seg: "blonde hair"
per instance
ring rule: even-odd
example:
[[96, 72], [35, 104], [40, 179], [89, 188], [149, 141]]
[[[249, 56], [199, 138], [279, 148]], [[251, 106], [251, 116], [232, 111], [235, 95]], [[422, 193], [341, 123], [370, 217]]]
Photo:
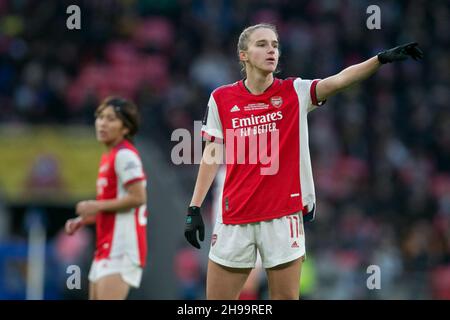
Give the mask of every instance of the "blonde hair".
[[[248, 50], [248, 46], [251, 34], [256, 30], [261, 28], [265, 28], [271, 30], [276, 34], [277, 40], [279, 37], [276, 26], [271, 24], [265, 23], [261, 23], [259, 24], [253, 25], [248, 27], [243, 30], [239, 37], [237, 46], [237, 50], [238, 58], [241, 51], [246, 51]], [[245, 66], [246, 66], [244, 61], [239, 61], [239, 62], [241, 66], [241, 74], [246, 77], [246, 70]]]

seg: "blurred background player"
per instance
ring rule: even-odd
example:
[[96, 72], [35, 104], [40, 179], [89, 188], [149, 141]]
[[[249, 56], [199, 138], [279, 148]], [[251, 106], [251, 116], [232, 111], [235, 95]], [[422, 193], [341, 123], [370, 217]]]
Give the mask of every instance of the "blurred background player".
[[[327, 98], [370, 76], [383, 64], [412, 58], [419, 61], [423, 55], [415, 42], [384, 51], [361, 63], [350, 66], [337, 74], [321, 80], [305, 80], [298, 78], [279, 79], [274, 77], [278, 65], [279, 53], [279, 38], [275, 26], [268, 24], [259, 24], [247, 28], [240, 34], [237, 50], [244, 74], [244, 80], [220, 87], [211, 93], [203, 123], [202, 134], [208, 141], [205, 148], [193, 194], [186, 219], [185, 236], [193, 246], [200, 248], [197, 237], [204, 240], [204, 226], [200, 210], [203, 201], [217, 173], [224, 151], [227, 168], [222, 197], [217, 220], [212, 237], [208, 263], [206, 295], [208, 299], [237, 299], [249, 274], [254, 267], [258, 252], [267, 273], [270, 299], [298, 299], [301, 264], [305, 257], [305, 238], [303, 228], [303, 215], [308, 221], [314, 218], [316, 201], [308, 142], [307, 114], [325, 102]], [[263, 163], [261, 154], [272, 155], [271, 164]], [[257, 137], [258, 145], [249, 142], [252, 135]], [[258, 164], [250, 155], [257, 153], [259, 148]], [[235, 147], [243, 142], [246, 148]]]
[[79, 217], [66, 221], [66, 232], [71, 235], [84, 225], [96, 223], [96, 251], [89, 275], [90, 286], [89, 297], [94, 300], [107, 299], [126, 299], [130, 287], [139, 288], [147, 253], [146, 227], [147, 223], [146, 198], [146, 178], [138, 151], [133, 144], [132, 138], [138, 132], [139, 118], [138, 109], [133, 103], [118, 97], [108, 97], [97, 107], [95, 126], [97, 139], [107, 147], [107, 152], [102, 156], [97, 181], [97, 200], [82, 201], [77, 204], [76, 211]]

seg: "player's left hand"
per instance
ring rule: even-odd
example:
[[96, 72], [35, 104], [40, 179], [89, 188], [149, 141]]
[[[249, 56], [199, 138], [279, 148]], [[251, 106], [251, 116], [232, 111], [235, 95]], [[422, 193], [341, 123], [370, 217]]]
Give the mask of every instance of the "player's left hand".
[[386, 50], [381, 52], [377, 55], [378, 59], [382, 64], [389, 63], [396, 61], [401, 61], [407, 59], [409, 56], [415, 60], [419, 60], [423, 58], [423, 54], [422, 50], [418, 46], [418, 42], [412, 42], [407, 44], [401, 45], [391, 49]]
[[97, 214], [99, 210], [99, 205], [97, 201], [95, 200], [85, 200], [87, 201], [82, 201], [77, 204], [76, 207], [76, 213], [80, 216], [84, 218], [86, 218], [90, 216], [93, 216]]
[[185, 237], [190, 244], [196, 248], [200, 250], [200, 245], [197, 238], [197, 231], [200, 241], [204, 241], [204, 231], [205, 233], [204, 223], [200, 211], [200, 207], [190, 206], [188, 209], [188, 213], [186, 217], [185, 230]]
[[82, 218], [81, 217], [77, 217], [77, 218], [70, 219], [66, 221], [65, 227], [65, 231], [68, 235], [72, 235], [79, 229], [83, 226]]

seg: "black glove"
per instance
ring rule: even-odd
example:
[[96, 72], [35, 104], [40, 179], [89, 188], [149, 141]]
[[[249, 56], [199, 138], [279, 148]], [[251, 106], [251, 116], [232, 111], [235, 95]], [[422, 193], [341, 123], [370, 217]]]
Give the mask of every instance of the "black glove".
[[313, 208], [307, 212], [303, 212], [303, 221], [306, 222], [313, 221], [315, 217], [315, 210], [316, 212], [315, 202], [313, 205]]
[[199, 233], [199, 237], [200, 241], [204, 241], [204, 225], [202, 217], [200, 211], [200, 207], [192, 206], [188, 208], [188, 213], [186, 217], [185, 231], [184, 233], [185, 237], [190, 244], [200, 250], [200, 245], [197, 239], [197, 230]]
[[418, 46], [419, 43], [413, 42], [411, 43], [405, 44], [397, 47], [380, 52], [377, 56], [379, 61], [383, 64], [388, 63], [395, 61], [401, 61], [411, 57], [415, 60], [419, 60], [423, 58], [423, 53]]

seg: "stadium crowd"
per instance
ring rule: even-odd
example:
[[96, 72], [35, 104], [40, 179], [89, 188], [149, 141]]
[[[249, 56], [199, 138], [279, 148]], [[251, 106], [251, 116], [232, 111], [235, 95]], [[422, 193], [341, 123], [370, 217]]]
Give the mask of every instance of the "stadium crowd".
[[[269, 22], [278, 26], [281, 43], [281, 77], [298, 76], [309, 79], [326, 77], [395, 45], [411, 41], [418, 41], [425, 54], [423, 62], [408, 61], [395, 65], [386, 65], [375, 75], [358, 86], [331, 99], [309, 117], [311, 156], [318, 200], [316, 221], [306, 225], [307, 258], [315, 264], [315, 287], [305, 296], [326, 299], [371, 298], [400, 299], [441, 298], [450, 299], [450, 109], [449, 105], [450, 63], [448, 52], [450, 44], [450, 6], [448, 1], [378, 1], [381, 11], [381, 30], [369, 30], [366, 26], [368, 1], [315, 1], [259, 0], [213, 1], [201, 0], [81, 1], [81, 30], [66, 30], [68, 1], [0, 1], [0, 124], [23, 126], [34, 124], [91, 124], [96, 104], [112, 92], [131, 98], [140, 106], [143, 116], [143, 135], [157, 143], [170, 161], [171, 133], [178, 128], [194, 129], [194, 120], [202, 120], [210, 91], [220, 85], [233, 82], [240, 78], [236, 49], [237, 37], [244, 26], [260, 22]], [[174, 167], [188, 193], [193, 187], [197, 166]], [[379, 265], [381, 272], [381, 290], [367, 290], [368, 265]]]

